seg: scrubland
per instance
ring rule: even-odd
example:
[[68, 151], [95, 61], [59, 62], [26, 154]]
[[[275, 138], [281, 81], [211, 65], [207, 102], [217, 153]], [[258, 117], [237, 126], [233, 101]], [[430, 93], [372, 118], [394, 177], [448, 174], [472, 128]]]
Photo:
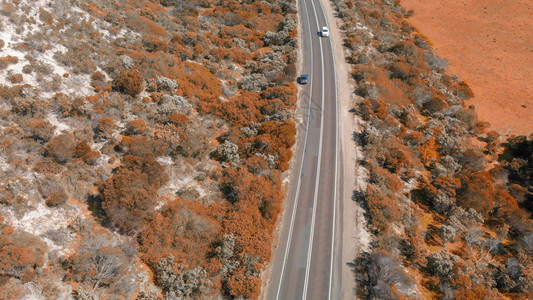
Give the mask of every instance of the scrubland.
[[502, 136], [487, 123], [479, 120], [475, 111], [467, 102], [474, 95], [467, 83], [456, 76], [447, 74], [448, 61], [436, 55], [430, 40], [405, 19], [412, 13], [403, 9], [397, 1], [342, 1], [332, 0], [341, 22], [348, 63], [352, 65], [351, 76], [359, 102], [352, 111], [364, 120], [363, 129], [354, 133], [354, 140], [363, 146], [364, 156], [357, 162], [368, 170], [368, 181], [365, 189], [354, 191], [353, 199], [365, 208], [368, 227], [372, 234], [371, 249], [354, 259], [354, 272], [357, 282], [357, 296], [363, 299], [441, 298], [446, 299], [526, 299], [533, 289], [533, 245], [532, 198], [533, 136]]
[[262, 271], [271, 258], [273, 235], [285, 189], [282, 182], [283, 171], [289, 168], [296, 131], [292, 117], [296, 104], [296, 6], [294, 1], [203, 1], [142, 0], [36, 1], [16, 0], [0, 2], [0, 149], [0, 299], [141, 299], [258, 298]]
[[[296, 131], [292, 116], [296, 103], [296, 6], [294, 1], [142, 0], [37, 1], [17, 0], [0, 2], [0, 271], [0, 299], [186, 299], [259, 298], [262, 270], [270, 260], [274, 231], [284, 194], [283, 174], [289, 167]], [[354, 133], [354, 139], [363, 146], [364, 156], [357, 162], [368, 170], [366, 189], [354, 191], [353, 199], [364, 207], [372, 241], [371, 249], [354, 260], [358, 297], [384, 299], [407, 297], [461, 299], [527, 298], [533, 287], [533, 233], [532, 228], [533, 136], [504, 137], [476, 117], [476, 111], [465, 102], [474, 95], [466, 82], [447, 72], [447, 61], [436, 55], [430, 40], [405, 20], [408, 14], [396, 1], [333, 1], [345, 35], [344, 44], [357, 97], [361, 100], [352, 110], [364, 120], [362, 131]]]

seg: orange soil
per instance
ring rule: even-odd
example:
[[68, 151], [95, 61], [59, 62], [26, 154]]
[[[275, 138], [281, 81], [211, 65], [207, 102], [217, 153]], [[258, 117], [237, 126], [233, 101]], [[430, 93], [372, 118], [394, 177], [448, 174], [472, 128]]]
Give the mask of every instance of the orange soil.
[[489, 122], [493, 128], [502, 134], [522, 134], [529, 135], [533, 130], [533, 0], [526, 0], [401, 0], [402, 6], [407, 10], [412, 9], [416, 14], [407, 20], [434, 41], [436, 54], [449, 60], [449, 73], [458, 75], [460, 79], [468, 82], [475, 95], [473, 99], [467, 101], [466, 104], [475, 106], [480, 120]]

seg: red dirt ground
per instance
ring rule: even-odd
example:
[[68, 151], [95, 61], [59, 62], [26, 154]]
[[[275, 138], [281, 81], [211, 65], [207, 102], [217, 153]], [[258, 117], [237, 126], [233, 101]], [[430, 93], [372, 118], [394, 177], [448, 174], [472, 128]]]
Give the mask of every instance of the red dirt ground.
[[533, 134], [533, 0], [401, 0], [402, 6], [408, 10], [412, 9], [416, 13], [407, 20], [434, 42], [434, 47], [438, 55], [448, 59], [450, 64], [449, 73], [458, 75], [460, 79], [468, 82], [475, 95], [473, 99], [466, 101], [467, 105], [474, 105], [480, 120], [490, 122], [492, 128], [503, 134]]

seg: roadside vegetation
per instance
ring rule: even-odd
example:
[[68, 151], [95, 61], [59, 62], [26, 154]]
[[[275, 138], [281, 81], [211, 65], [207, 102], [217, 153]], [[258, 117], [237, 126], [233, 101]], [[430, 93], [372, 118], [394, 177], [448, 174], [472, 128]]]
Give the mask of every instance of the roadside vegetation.
[[0, 2], [0, 22], [3, 27], [0, 44], [0, 175], [0, 299], [32, 298], [39, 299], [142, 299], [257, 298], [260, 292], [262, 271], [271, 258], [274, 231], [284, 195], [283, 174], [289, 167], [296, 131], [292, 116], [296, 103], [296, 4], [293, 0], [243, 1], [204, 0], [200, 1], [146, 0], [33, 1], [18, 0]]
[[504, 137], [491, 130], [489, 124], [478, 120], [474, 108], [469, 106], [467, 100], [473, 95], [467, 83], [446, 73], [447, 61], [437, 56], [432, 47], [432, 42], [405, 20], [410, 13], [401, 8], [398, 1], [334, 1], [334, 5], [341, 20], [348, 63], [352, 64], [352, 78], [359, 101], [354, 110], [365, 122], [363, 131], [354, 133], [355, 140], [363, 145], [365, 155], [359, 162], [369, 171], [367, 189], [354, 192], [354, 199], [366, 209], [368, 225], [373, 234], [372, 249], [355, 260], [355, 272], [358, 285], [357, 294], [364, 299], [389, 299], [411, 297], [454, 299], [482, 299], [527, 298], [533, 289], [533, 253], [532, 190], [533, 136], [516, 136]]

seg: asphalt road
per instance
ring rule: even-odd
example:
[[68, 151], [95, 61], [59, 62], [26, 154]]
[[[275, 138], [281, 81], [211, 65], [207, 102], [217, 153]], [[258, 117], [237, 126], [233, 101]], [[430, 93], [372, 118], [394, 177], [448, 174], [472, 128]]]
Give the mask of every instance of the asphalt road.
[[338, 144], [338, 123], [335, 70], [332, 47], [328, 37], [322, 37], [318, 34], [322, 26], [328, 26], [320, 0], [299, 0], [298, 6], [302, 28], [303, 72], [310, 75], [309, 84], [305, 85], [301, 91], [299, 112], [303, 118], [299, 131], [299, 138], [286, 208], [278, 246], [275, 253], [270, 282], [266, 296], [269, 299], [291, 300], [296, 299], [340, 299], [341, 265], [341, 242], [342, 207], [338, 196], [339, 186], [343, 180], [337, 176], [340, 167]]

